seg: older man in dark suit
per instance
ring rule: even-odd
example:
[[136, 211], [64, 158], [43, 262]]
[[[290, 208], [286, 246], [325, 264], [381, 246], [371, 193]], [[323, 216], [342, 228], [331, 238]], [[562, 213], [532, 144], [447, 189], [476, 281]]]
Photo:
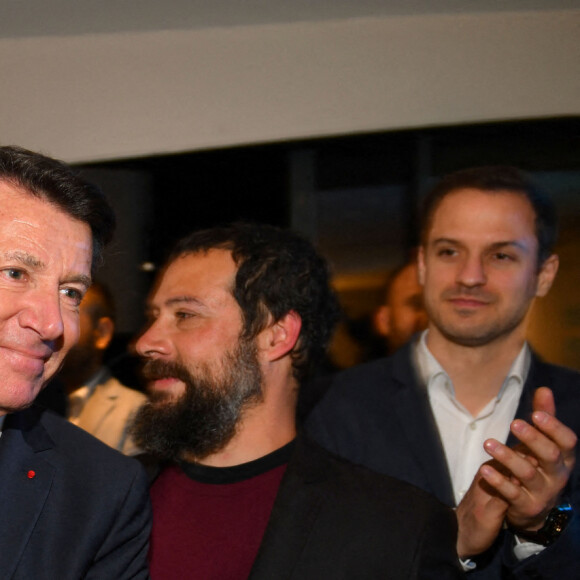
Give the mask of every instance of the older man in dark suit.
[[38, 392], [57, 370], [79, 334], [79, 305], [90, 284], [93, 264], [113, 232], [114, 217], [102, 194], [58, 161], [18, 148], [0, 146], [0, 428], [0, 492], [2, 499], [2, 525], [0, 529], [0, 577], [15, 579], [45, 578], [62, 580], [147, 578], [147, 553], [150, 516], [143, 471], [137, 462], [122, 456], [59, 417], [31, 406]]

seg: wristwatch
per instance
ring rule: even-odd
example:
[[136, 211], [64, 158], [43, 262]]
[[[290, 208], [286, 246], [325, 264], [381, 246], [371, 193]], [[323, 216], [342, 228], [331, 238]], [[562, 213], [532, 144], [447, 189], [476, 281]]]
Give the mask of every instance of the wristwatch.
[[572, 506], [568, 503], [562, 503], [553, 508], [547, 515], [544, 525], [539, 530], [533, 531], [512, 530], [521, 540], [532, 542], [540, 545], [547, 546], [551, 545], [560, 535], [566, 527], [573, 514]]

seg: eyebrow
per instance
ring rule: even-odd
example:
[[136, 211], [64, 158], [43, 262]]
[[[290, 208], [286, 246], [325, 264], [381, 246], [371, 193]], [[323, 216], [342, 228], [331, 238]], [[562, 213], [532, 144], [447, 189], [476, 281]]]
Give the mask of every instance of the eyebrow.
[[[166, 300], [162, 305], [166, 307], [171, 307], [182, 304], [193, 304], [201, 307], [205, 307], [205, 304], [200, 300], [194, 297], [185, 295], [187, 296], [179, 296], [170, 298]], [[150, 301], [146, 306], [146, 312], [150, 313], [151, 312], [158, 311], [160, 307], [155, 305]]]
[[80, 274], [78, 275], [74, 275], [63, 280], [63, 282], [68, 283], [78, 283], [84, 285], [88, 289], [92, 284], [92, 280], [90, 276]]
[[[524, 243], [520, 241], [516, 240], [508, 240], [504, 241], [495, 242], [489, 245], [488, 248], [497, 250], [503, 248], [507, 246], [514, 247], [523, 251], [529, 251], [529, 247]], [[449, 244], [462, 246], [464, 245], [461, 241], [449, 238], [439, 238], [430, 242], [434, 245], [445, 243]]]
[[205, 306], [203, 302], [195, 297], [189, 296], [177, 296], [169, 299], [165, 301], [165, 306], [173, 306], [184, 303], [189, 304], [191, 303], [200, 306]]
[[23, 265], [36, 270], [41, 270], [46, 268], [46, 264], [37, 258], [25, 252], [16, 251], [12, 252], [8, 252], [4, 254], [5, 259], [9, 261], [14, 261], [18, 262]]
[[500, 249], [507, 246], [514, 247], [523, 251], [527, 252], [529, 249], [528, 245], [525, 244], [520, 241], [516, 240], [509, 240], [511, 241], [499, 242], [490, 245], [491, 249]]
[[[46, 269], [46, 265], [43, 261], [32, 255], [25, 252], [16, 251], [4, 253], [5, 260], [10, 261], [15, 261], [33, 270], [40, 271]], [[77, 274], [66, 278], [63, 282], [68, 283], [79, 283], [83, 285], [87, 288], [91, 286], [92, 282], [91, 277], [83, 274]]]

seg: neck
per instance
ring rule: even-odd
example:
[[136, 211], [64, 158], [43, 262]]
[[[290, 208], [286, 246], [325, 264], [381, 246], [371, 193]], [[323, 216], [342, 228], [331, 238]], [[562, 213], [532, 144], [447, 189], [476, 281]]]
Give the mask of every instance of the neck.
[[293, 379], [286, 378], [285, 384], [267, 385], [268, 381], [264, 380], [263, 392], [264, 396], [262, 402], [245, 410], [235, 435], [222, 450], [200, 460], [190, 456], [184, 456], [185, 460], [215, 467], [228, 467], [243, 464], [260, 458], [282, 447], [294, 439], [296, 435], [295, 412], [297, 393], [297, 385]]
[[525, 332], [523, 328], [517, 329], [508, 335], [499, 338], [487, 344], [478, 346], [466, 346], [452, 342], [440, 334], [438, 330], [430, 326], [427, 338], [427, 345], [430, 351], [450, 377], [454, 388], [456, 398], [474, 417], [492, 399], [497, 396], [514, 361], [525, 343]]

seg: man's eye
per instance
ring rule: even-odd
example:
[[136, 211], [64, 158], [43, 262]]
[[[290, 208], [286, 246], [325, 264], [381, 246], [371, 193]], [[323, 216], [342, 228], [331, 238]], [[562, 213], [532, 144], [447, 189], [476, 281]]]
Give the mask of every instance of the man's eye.
[[72, 288], [64, 288], [60, 291], [65, 297], [71, 301], [76, 305], [80, 305], [81, 301], [82, 301], [83, 295], [78, 289]]
[[194, 315], [193, 313], [189, 312], [178, 311], [175, 315], [177, 319], [188, 319], [193, 317]]
[[15, 268], [8, 268], [3, 270], [4, 275], [8, 278], [15, 280], [21, 280], [25, 278], [25, 273], [23, 270]]
[[457, 251], [451, 248], [443, 248], [439, 250], [438, 249], [437, 255], [445, 257], [452, 256], [456, 255]]
[[509, 261], [513, 260], [513, 257], [511, 255], [501, 252], [499, 252], [493, 255], [496, 260], [503, 261]]

